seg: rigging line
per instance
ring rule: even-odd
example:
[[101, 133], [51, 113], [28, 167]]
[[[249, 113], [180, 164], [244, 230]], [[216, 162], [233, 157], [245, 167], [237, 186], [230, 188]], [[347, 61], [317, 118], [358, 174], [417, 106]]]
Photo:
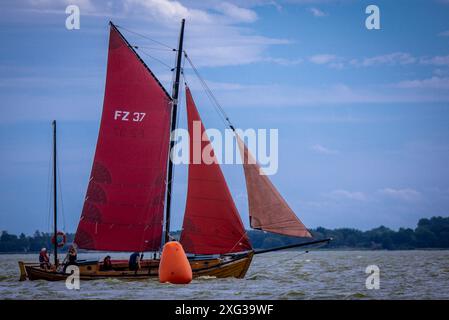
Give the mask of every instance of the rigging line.
[[139, 33], [126, 28], [118, 25], [114, 25], [118, 28], [126, 31], [141, 37], [148, 40], [153, 41], [153, 42], [170, 49], [175, 51], [177, 50], [173, 48], [166, 44]]
[[131, 46], [135, 49], [139, 49], [141, 48], [149, 50], [153, 50], [168, 51], [176, 52], [178, 50], [174, 49], [161, 48], [145, 46], [137, 45], [133, 45]]
[[186, 53], [185, 52], [185, 56], [192, 68], [192, 69], [199, 80], [201, 85], [207, 96], [216, 110], [219, 116], [223, 122], [225, 126], [229, 126], [227, 116], [224, 112], [224, 110], [220, 107], [218, 102], [216, 98], [214, 97], [212, 92], [209, 88], [204, 80], [200, 75], [197, 69], [196, 69]]
[[222, 116], [225, 120], [230, 128], [233, 129], [234, 127], [230, 121], [229, 117], [228, 116], [214, 95], [212, 91], [208, 86], [204, 79], [202, 78], [197, 69], [190, 58], [184, 50], [184, 55], [186, 59], [189, 63], [192, 68], [192, 69], [202, 84], [211, 100], [222, 115]]
[[226, 115], [226, 114], [221, 106], [213, 95], [211, 90], [210, 89], [207, 85], [207, 84], [204, 80], [199, 73], [197, 68], [194, 65], [192, 61], [185, 51], [184, 54], [189, 63], [197, 76], [202, 83], [204, 84], [207, 89], [208, 93], [210, 93], [212, 98], [213, 98], [215, 103], [220, 110], [223, 114], [225, 117]]
[[247, 235], [247, 231], [245, 229], [245, 231], [242, 235], [241, 237], [234, 245], [227, 254], [231, 253], [234, 249], [246, 235], [248, 237]]
[[[226, 120], [225, 116], [223, 116], [223, 114], [217, 110], [215, 106], [214, 107], [220, 119], [223, 123], [225, 127], [229, 127], [229, 125]], [[202, 84], [203, 89], [205, 92], [207, 96], [214, 106], [213, 98], [209, 95], [211, 94], [207, 91], [207, 89], [204, 84], [200, 81], [201, 86]], [[184, 79], [186, 86], [188, 82], [187, 79], [187, 78], [184, 73], [183, 75]]]
[[[151, 58], [160, 63], [166, 67], [171, 70], [172, 68], [171, 66], [159, 59], [149, 54], [143, 50], [139, 49], [139, 52], [141, 52], [145, 55]], [[137, 47], [136, 49], [138, 49]]]

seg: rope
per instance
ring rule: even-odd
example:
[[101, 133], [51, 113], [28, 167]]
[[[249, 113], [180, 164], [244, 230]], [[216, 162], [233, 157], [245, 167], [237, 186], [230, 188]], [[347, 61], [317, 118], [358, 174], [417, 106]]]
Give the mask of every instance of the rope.
[[203, 78], [202, 78], [197, 69], [190, 58], [184, 50], [184, 55], [186, 59], [189, 63], [192, 69], [199, 80], [208, 97], [214, 106], [217, 112], [225, 125], [226, 126], [230, 128], [234, 131], [234, 127], [230, 121], [229, 117], [228, 116], [221, 105], [220, 104]]
[[153, 56], [136, 46], [134, 46], [134, 48], [139, 50], [139, 52], [141, 52], [145, 55], [149, 57], [158, 62], [166, 67], [170, 70], [172, 70], [172, 67], [166, 63], [159, 59]]
[[231, 253], [234, 249], [240, 242], [246, 235], [247, 237], [247, 232], [245, 229], [245, 231], [242, 235], [241, 237], [234, 245], [229, 251], [230, 252], [225, 253], [227, 254]]
[[116, 25], [117, 28], [121, 29], [136, 35], [148, 40], [172, 50], [176, 51], [177, 50], [173, 48], [166, 44], [156, 40], [144, 35], [126, 28], [121, 26]]
[[160, 48], [154, 47], [133, 45], [133, 48], [138, 49], [143, 48], [148, 50], [152, 50], [169, 51], [175, 52], [178, 50], [174, 49]]

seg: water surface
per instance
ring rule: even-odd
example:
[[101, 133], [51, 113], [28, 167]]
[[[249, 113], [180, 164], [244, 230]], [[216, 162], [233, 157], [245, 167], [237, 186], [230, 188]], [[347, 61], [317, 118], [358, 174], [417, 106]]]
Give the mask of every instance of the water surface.
[[[37, 254], [12, 255], [0, 255], [0, 299], [218, 299], [222, 300], [231, 299], [243, 300], [248, 299], [449, 299], [449, 251], [315, 251], [305, 254], [293, 251], [267, 253], [255, 257], [244, 279], [225, 279], [205, 278], [195, 279], [188, 285], [161, 284], [156, 280], [135, 280], [131, 281], [113, 279], [89, 281], [82, 281], [80, 290], [67, 290], [64, 282], [28, 281], [18, 282], [19, 274], [17, 260], [32, 261], [37, 259]], [[380, 269], [380, 290], [367, 290], [365, 284], [367, 276], [365, 270], [368, 265], [377, 265]], [[103, 258], [103, 253], [80, 254], [80, 258]], [[113, 258], [126, 258], [128, 255], [112, 254]]]

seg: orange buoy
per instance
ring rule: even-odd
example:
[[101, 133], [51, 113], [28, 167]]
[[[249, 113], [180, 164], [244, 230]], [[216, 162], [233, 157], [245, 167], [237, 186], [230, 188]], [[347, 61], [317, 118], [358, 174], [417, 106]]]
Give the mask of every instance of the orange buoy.
[[192, 270], [189, 262], [182, 246], [179, 242], [175, 241], [170, 241], [164, 245], [160, 261], [159, 268], [159, 280], [161, 283], [168, 282], [174, 284], [187, 284], [191, 282], [192, 278]]

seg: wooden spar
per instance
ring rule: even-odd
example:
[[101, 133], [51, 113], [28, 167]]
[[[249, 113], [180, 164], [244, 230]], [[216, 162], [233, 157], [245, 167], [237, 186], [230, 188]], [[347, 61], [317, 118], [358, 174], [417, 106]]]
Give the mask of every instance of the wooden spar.
[[54, 240], [54, 263], [56, 267], [58, 265], [57, 252], [57, 245], [58, 247], [57, 238], [57, 166], [57, 154], [56, 141], [57, 143], [56, 136], [56, 120], [53, 120], [52, 124], [53, 126], [53, 194], [54, 200], [53, 198], [54, 212], [54, 236], [53, 234]]
[[[175, 81], [173, 85], [172, 100], [173, 106], [172, 110], [171, 125], [171, 129], [170, 136], [176, 128], [177, 111], [178, 103], [179, 89], [181, 69], [181, 64], [183, 49], [184, 27], [185, 23], [185, 19], [182, 19], [181, 28], [177, 53], [177, 60], [175, 70]], [[173, 149], [175, 141], [170, 139], [169, 157], [168, 170], [167, 182], [166, 199], [166, 206], [165, 229], [165, 242], [171, 241], [169, 236], [170, 228], [170, 219], [171, 201], [171, 197], [173, 174], [173, 163], [171, 157], [171, 150]]]
[[333, 239], [331, 238], [327, 238], [325, 239], [317, 240], [313, 241], [295, 244], [288, 245], [284, 246], [267, 249], [260, 250], [256, 250], [255, 249], [254, 254], [259, 254], [276, 251], [287, 249], [304, 246], [322, 243], [327, 242], [329, 242]]

